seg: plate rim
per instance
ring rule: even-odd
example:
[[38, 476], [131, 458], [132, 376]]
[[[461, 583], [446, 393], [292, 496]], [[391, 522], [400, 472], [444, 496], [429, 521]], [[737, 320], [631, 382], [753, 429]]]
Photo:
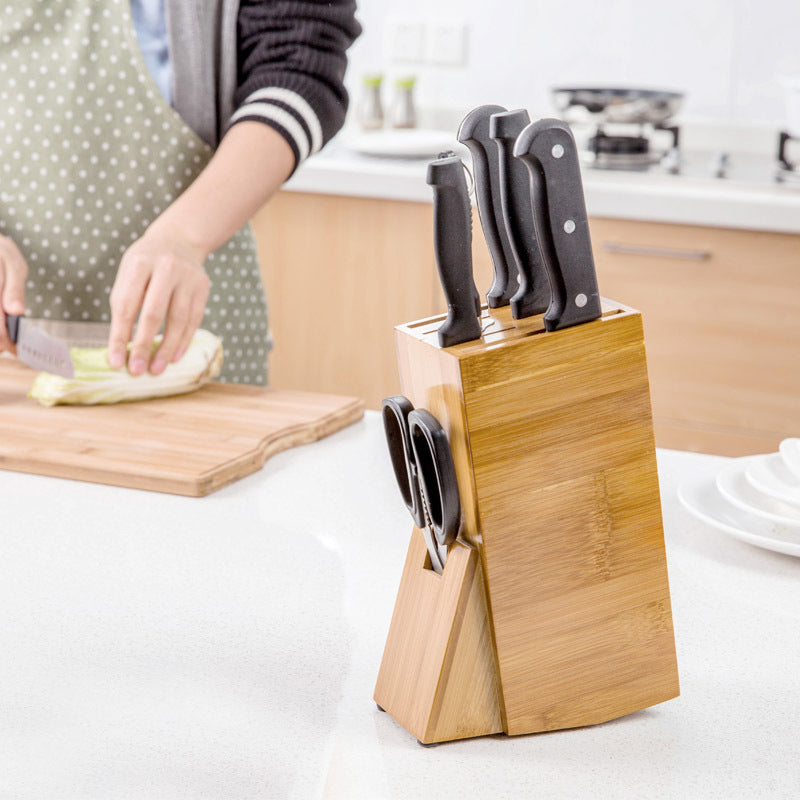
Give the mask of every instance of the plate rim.
[[746, 501], [733, 495], [721, 482], [721, 478], [739, 471], [746, 482], [746, 477], [744, 473], [748, 463], [757, 456], [747, 456], [737, 459], [719, 469], [715, 477], [716, 488], [722, 497], [731, 504], [753, 516], [800, 531], [800, 517], [796, 518], [787, 517], [775, 512], [762, 509], [752, 505]]
[[[702, 478], [693, 477], [684, 479], [677, 488], [677, 493], [679, 501], [684, 508], [696, 518], [730, 535], [739, 540], [759, 548], [795, 557], [800, 557], [800, 543], [786, 542], [782, 540], [750, 533], [745, 530], [733, 526], [718, 519], [689, 501], [686, 495], [691, 485], [696, 488], [704, 483], [722, 499], [727, 502], [716, 487], [715, 475], [707, 475]], [[762, 520], [758, 520], [763, 524], [773, 524]]]
[[[766, 463], [770, 461], [780, 462], [785, 468], [785, 464], [779, 452], [774, 452], [751, 457], [750, 461], [745, 469], [745, 477], [752, 487], [763, 494], [787, 504], [792, 505], [796, 505], [800, 512], [800, 493], [796, 499], [787, 498], [780, 490], [766, 484], [752, 477], [749, 469], [750, 465], [757, 462]], [[795, 477], [793, 473], [786, 468], [791, 476]], [[797, 479], [799, 487], [800, 485], [800, 479]]]

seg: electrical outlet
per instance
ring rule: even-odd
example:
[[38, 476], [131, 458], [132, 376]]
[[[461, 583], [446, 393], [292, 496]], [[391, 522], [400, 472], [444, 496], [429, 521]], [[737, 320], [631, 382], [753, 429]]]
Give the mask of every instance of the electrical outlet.
[[439, 20], [431, 22], [428, 28], [426, 61], [433, 64], [456, 66], [467, 66], [467, 49], [468, 25], [462, 21]]
[[418, 21], [411, 21], [391, 20], [387, 26], [387, 45], [386, 50], [391, 61], [405, 63], [420, 63], [424, 60], [425, 52], [425, 27], [423, 23]]

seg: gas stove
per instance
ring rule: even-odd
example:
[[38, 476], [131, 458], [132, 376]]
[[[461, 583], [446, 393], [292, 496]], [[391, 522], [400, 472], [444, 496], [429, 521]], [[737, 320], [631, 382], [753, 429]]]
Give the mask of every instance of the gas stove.
[[[778, 134], [777, 158], [764, 148], [743, 147], [735, 142], [726, 142], [719, 138], [719, 146], [707, 136], [699, 145], [694, 136], [684, 137], [680, 126], [671, 122], [662, 124], [623, 123], [609, 124], [571, 124], [581, 153], [581, 162], [584, 169], [619, 173], [645, 173], [649, 175], [679, 176], [713, 182], [737, 183], [765, 187], [783, 185], [800, 190], [800, 138], [784, 132]], [[688, 145], [684, 144], [684, 138], [691, 140]]]
[[594, 133], [589, 136], [583, 154], [583, 162], [597, 169], [648, 170], [657, 165], [673, 172], [680, 171], [679, 126], [651, 125], [617, 125], [613, 126], [598, 125]]
[[785, 131], [780, 131], [778, 138], [778, 143], [777, 164], [775, 177], [778, 182], [796, 181], [800, 185], [800, 163], [789, 159], [790, 142], [800, 142], [800, 136], [793, 135]]

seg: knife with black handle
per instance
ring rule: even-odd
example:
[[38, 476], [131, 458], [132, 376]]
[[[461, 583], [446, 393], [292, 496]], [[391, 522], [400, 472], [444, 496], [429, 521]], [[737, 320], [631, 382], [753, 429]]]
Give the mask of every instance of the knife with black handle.
[[427, 183], [433, 187], [434, 233], [434, 246], [438, 270], [448, 308], [447, 320], [437, 329], [440, 346], [445, 347], [480, 338], [481, 333], [479, 296], [474, 282], [471, 247], [472, 235], [472, 214], [463, 164], [459, 156], [447, 152], [428, 165]]
[[507, 112], [504, 107], [497, 105], [483, 105], [471, 111], [462, 121], [457, 135], [458, 141], [467, 146], [471, 154], [477, 206], [482, 227], [493, 265], [494, 275], [493, 282], [486, 295], [487, 303], [491, 308], [506, 306], [519, 287], [517, 266], [503, 218], [501, 195], [500, 163], [497, 143], [489, 135], [490, 118], [493, 114]]
[[513, 156], [515, 142], [519, 133], [531, 122], [526, 110], [517, 110], [491, 115], [489, 136], [497, 143], [499, 154], [500, 190], [503, 217], [519, 277], [519, 288], [510, 300], [512, 316], [517, 320], [545, 312], [550, 302], [550, 288], [547, 274], [538, 243], [530, 208], [530, 179], [524, 165]]
[[517, 138], [513, 153], [529, 170], [530, 201], [537, 234], [552, 288], [552, 298], [544, 317], [545, 329], [551, 332], [598, 318], [602, 313], [585, 204], [577, 146], [570, 128], [558, 119], [543, 119], [528, 125]]

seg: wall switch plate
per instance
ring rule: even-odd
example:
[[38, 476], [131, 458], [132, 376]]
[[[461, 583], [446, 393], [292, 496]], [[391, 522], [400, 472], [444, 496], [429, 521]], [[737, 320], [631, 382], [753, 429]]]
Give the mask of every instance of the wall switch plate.
[[386, 51], [391, 61], [405, 63], [421, 63], [425, 56], [425, 25], [420, 21], [408, 21], [396, 19], [388, 21], [386, 29]]
[[433, 64], [456, 66], [466, 66], [468, 59], [467, 47], [468, 33], [468, 25], [463, 21], [441, 20], [433, 20], [428, 27], [426, 61]]

